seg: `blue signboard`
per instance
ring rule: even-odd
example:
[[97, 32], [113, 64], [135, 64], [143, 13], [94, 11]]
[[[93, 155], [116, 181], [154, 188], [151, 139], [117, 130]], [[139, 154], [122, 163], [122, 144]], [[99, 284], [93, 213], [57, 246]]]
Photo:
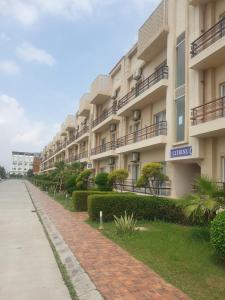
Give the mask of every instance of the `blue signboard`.
[[175, 148], [170, 150], [170, 154], [171, 158], [181, 157], [186, 156], [191, 156], [192, 154], [192, 146], [187, 146], [185, 147], [179, 148]]

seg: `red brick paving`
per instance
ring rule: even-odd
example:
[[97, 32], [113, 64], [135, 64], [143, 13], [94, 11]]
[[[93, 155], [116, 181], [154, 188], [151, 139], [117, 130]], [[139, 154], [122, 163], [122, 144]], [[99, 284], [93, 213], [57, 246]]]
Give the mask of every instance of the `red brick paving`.
[[106, 238], [99, 232], [84, 222], [87, 217], [87, 213], [82, 213], [70, 212], [66, 210], [59, 204], [50, 197], [31, 184], [27, 183], [28, 188], [34, 201], [39, 201], [42, 207], [63, 237], [65, 241], [88, 274], [104, 298], [110, 300], [143, 300], [147, 299], [156, 300], [160, 299], [167, 300], [185, 300], [190, 299], [178, 289], [167, 283], [148, 267], [131, 256], [125, 251], [115, 244]]

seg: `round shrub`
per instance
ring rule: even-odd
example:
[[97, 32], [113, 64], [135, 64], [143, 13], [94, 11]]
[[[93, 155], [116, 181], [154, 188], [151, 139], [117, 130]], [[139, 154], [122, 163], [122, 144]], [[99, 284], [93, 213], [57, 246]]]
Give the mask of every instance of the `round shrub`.
[[96, 175], [95, 180], [95, 184], [97, 185], [98, 189], [99, 190], [103, 191], [107, 191], [112, 190], [112, 186], [113, 185], [109, 184], [108, 175], [108, 173], [100, 173]]
[[225, 258], [225, 212], [221, 212], [223, 213], [219, 213], [212, 222], [211, 225], [211, 242], [219, 256], [221, 256], [224, 260]]

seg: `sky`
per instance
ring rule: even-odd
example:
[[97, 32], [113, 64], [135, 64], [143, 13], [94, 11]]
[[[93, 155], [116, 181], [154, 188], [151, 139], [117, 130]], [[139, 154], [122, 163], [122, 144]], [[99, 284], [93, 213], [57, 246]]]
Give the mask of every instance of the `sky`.
[[40, 152], [45, 145], [49, 143], [58, 130], [68, 114], [73, 114], [77, 111], [80, 97], [88, 91], [92, 82], [98, 74], [107, 74], [117, 62], [132, 46], [137, 41], [138, 29], [148, 17], [158, 4], [160, 0], [0, 0], [0, 164], [10, 171], [11, 151]]

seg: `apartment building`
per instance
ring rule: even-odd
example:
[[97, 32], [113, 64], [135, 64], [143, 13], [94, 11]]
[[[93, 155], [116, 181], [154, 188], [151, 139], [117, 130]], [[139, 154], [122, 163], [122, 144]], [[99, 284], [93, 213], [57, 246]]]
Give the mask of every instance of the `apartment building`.
[[81, 97], [79, 111], [73, 116], [68, 116], [60, 131], [50, 144], [44, 149], [43, 154], [42, 170], [47, 171], [54, 167], [54, 162], [62, 160], [67, 162], [80, 161], [86, 163], [87, 167], [93, 169], [95, 173], [108, 172], [116, 168], [122, 168], [128, 170], [130, 183], [136, 181], [144, 164], [150, 162], [162, 162], [164, 166], [164, 171], [169, 177], [169, 188], [171, 196], [179, 196], [191, 191], [195, 178], [200, 175], [205, 175], [217, 182], [225, 182], [225, 0], [163, 0], [138, 31], [138, 42], [120, 60], [108, 74], [98, 76], [90, 86], [89, 92]]
[[21, 152], [17, 151], [12, 151], [11, 165], [11, 169], [10, 174], [22, 175], [26, 175], [28, 170], [33, 170], [33, 166], [34, 160], [36, 157], [40, 157], [40, 154], [38, 153]]

